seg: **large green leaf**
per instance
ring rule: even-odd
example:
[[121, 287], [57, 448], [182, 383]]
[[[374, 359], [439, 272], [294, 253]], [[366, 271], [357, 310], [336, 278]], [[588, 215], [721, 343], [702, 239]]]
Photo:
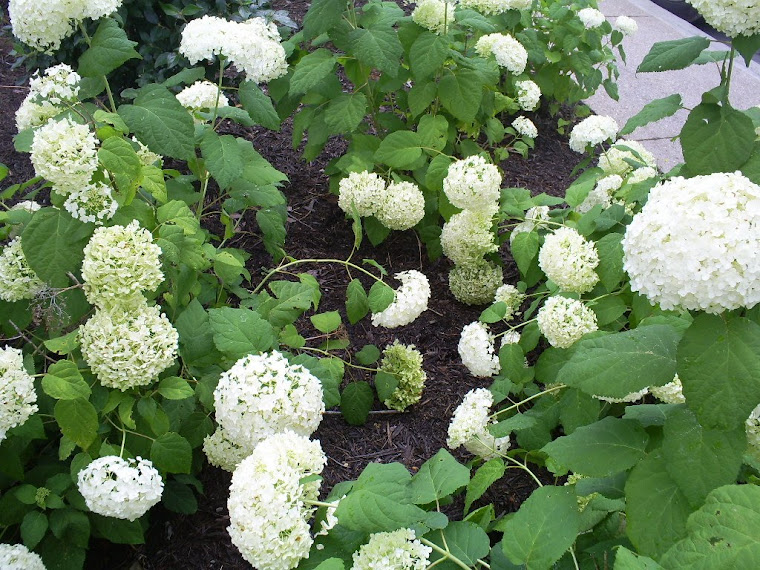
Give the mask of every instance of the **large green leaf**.
[[[447, 59], [449, 52], [447, 41], [440, 35], [427, 31], [419, 35], [411, 46], [409, 55], [412, 72], [417, 81], [423, 81], [433, 76], [441, 67]], [[449, 9], [453, 12], [452, 8]]]
[[405, 168], [417, 161], [422, 154], [421, 146], [422, 142], [418, 133], [410, 131], [397, 131], [390, 134], [384, 138], [375, 154], [375, 160], [383, 163], [393, 168]]
[[717, 315], [702, 314], [696, 318], [685, 334], [678, 348], [678, 373], [683, 385], [683, 391], [688, 406], [695, 414], [700, 424], [707, 428], [730, 430], [741, 426], [760, 400], [760, 326], [747, 318], [735, 318], [728, 321]]
[[710, 39], [696, 36], [682, 39], [659, 42], [654, 44], [637, 69], [638, 72], [654, 72], [683, 69], [688, 66], [698, 57], [701, 52], [709, 47]]
[[340, 404], [341, 412], [346, 422], [352, 425], [363, 425], [366, 421], [374, 400], [374, 394], [369, 384], [365, 381], [351, 382], [346, 386], [341, 395]]
[[623, 263], [623, 251], [621, 243], [624, 235], [617, 233], [609, 233], [596, 242], [596, 246], [599, 257], [599, 264], [596, 269], [601, 282], [608, 291], [613, 292], [624, 276]]
[[550, 568], [573, 544], [578, 533], [580, 519], [575, 492], [571, 487], [561, 487], [546, 486], [536, 489], [522, 505], [516, 514], [503, 525], [504, 536], [502, 542], [503, 551], [513, 564], [524, 564], [528, 570], [541, 570]]
[[470, 472], [468, 468], [462, 465], [445, 449], [440, 449], [437, 454], [422, 465], [418, 473], [413, 476], [410, 485], [411, 499], [416, 504], [427, 504], [450, 495], [460, 488], [466, 486], [470, 479]]
[[346, 8], [346, 4], [345, 0], [313, 0], [304, 18], [303, 25], [303, 30], [307, 38], [313, 38], [329, 30], [341, 22], [341, 15]]
[[272, 348], [276, 340], [272, 325], [250, 309], [225, 307], [209, 310], [210, 323], [213, 331], [213, 342], [219, 350], [231, 359], [236, 360], [248, 354], [264, 352]]
[[125, 31], [121, 29], [114, 19], [102, 19], [91, 41], [90, 47], [80, 56], [77, 71], [82, 77], [96, 77], [106, 75], [117, 68], [130, 59], [141, 59], [140, 55], [134, 48], [138, 43], [128, 39]]
[[365, 94], [358, 93], [343, 93], [336, 98], [330, 101], [325, 110], [324, 118], [327, 125], [333, 134], [350, 133], [356, 130], [359, 124], [366, 114], [367, 106], [367, 100]]
[[542, 451], [549, 455], [556, 463], [577, 473], [593, 477], [604, 477], [631, 468], [643, 458], [649, 437], [637, 421], [614, 418], [609, 416], [597, 422], [578, 428], [570, 435], [560, 437], [543, 447]]
[[348, 37], [353, 51], [360, 62], [375, 68], [394, 78], [398, 73], [399, 62], [403, 53], [403, 48], [398, 38], [398, 33], [393, 29], [381, 27], [366, 29], [359, 28], [350, 32]]
[[708, 496], [703, 506], [688, 519], [687, 526], [688, 535], [666, 552], [661, 561], [662, 566], [669, 570], [688, 568], [696, 570], [727, 570], [760, 568], [760, 488], [753, 485], [727, 485], [714, 490]]
[[623, 546], [616, 549], [614, 570], [663, 570], [663, 567], [649, 557], [641, 556], [635, 554]]
[[152, 442], [150, 450], [150, 459], [156, 468], [173, 473], [190, 473], [190, 469], [192, 461], [192, 449], [190, 443], [183, 437], [177, 433], [173, 432], [169, 432], [162, 435]]
[[140, 90], [132, 105], [119, 106], [118, 113], [137, 138], [158, 154], [184, 160], [192, 156], [194, 152], [194, 127], [192, 117], [169, 90], [159, 85], [148, 85]]
[[483, 95], [483, 85], [481, 77], [476, 71], [460, 68], [455, 72], [448, 69], [439, 82], [438, 95], [444, 107], [456, 118], [465, 122], [472, 122], [477, 115]]
[[629, 134], [638, 128], [670, 116], [674, 114], [683, 107], [682, 102], [682, 98], [680, 94], [673, 94], [666, 97], [654, 100], [648, 103], [635, 115], [628, 120], [620, 132], [621, 136]]
[[267, 313], [267, 320], [274, 326], [279, 327], [292, 323], [314, 304], [314, 290], [307, 284], [299, 282], [285, 281], [273, 281], [269, 286], [276, 299], [272, 304]]
[[579, 389], [589, 394], [614, 398], [620, 398], [651, 385], [660, 386], [672, 381], [676, 370], [676, 350], [679, 338], [679, 332], [669, 325], [651, 325], [623, 332], [585, 339], [577, 343], [570, 358], [559, 371], [556, 381]]
[[227, 188], [242, 174], [244, 165], [241, 148], [237, 143], [236, 137], [229, 135], [219, 135], [209, 128], [203, 136], [200, 142], [200, 147], [207, 169], [223, 190]]
[[493, 483], [501, 478], [506, 473], [506, 467], [503, 459], [497, 457], [490, 460], [480, 466], [468, 484], [465, 500], [465, 512], [469, 511], [472, 503], [483, 495]]
[[297, 94], [305, 93], [325, 78], [332, 73], [336, 60], [335, 54], [324, 48], [320, 48], [315, 51], [303, 57], [296, 65], [290, 81], [290, 89], [292, 93]]
[[[464, 521], [453, 521], [443, 529], [430, 532], [426, 537], [440, 548], [449, 551], [454, 557], [470, 567], [477, 567], [479, 559], [485, 558], [490, 550], [490, 542], [488, 536], [482, 528], [475, 523]], [[430, 562], [435, 564], [442, 555], [435, 550], [431, 555]], [[452, 564], [441, 564], [441, 568], [457, 568]]]
[[69, 274], [78, 275], [84, 255], [83, 251], [94, 230], [94, 224], [85, 224], [71, 217], [66, 211], [55, 208], [43, 208], [37, 212], [25, 228], [21, 237], [24, 254], [29, 265], [42, 280], [52, 287], [64, 288], [72, 284]]
[[98, 422], [98, 415], [93, 405], [86, 399], [81, 397], [76, 399], [60, 400], [56, 404], [54, 410], [54, 416], [64, 435], [84, 449], [90, 446], [97, 436]]
[[196, 365], [211, 364], [218, 356], [213, 341], [213, 331], [211, 327], [208, 314], [197, 299], [193, 299], [175, 321], [174, 325], [179, 334], [180, 353], [184, 361], [190, 364]]
[[51, 365], [42, 380], [42, 387], [46, 394], [56, 399], [63, 400], [71, 400], [79, 398], [88, 399], [91, 393], [90, 387], [79, 372], [77, 364], [68, 360], [62, 360]]
[[137, 183], [141, 174], [142, 166], [140, 159], [131, 144], [123, 138], [119, 136], [112, 136], [103, 141], [98, 151], [98, 160], [102, 166], [106, 168], [114, 177], [119, 188], [125, 191], [135, 186]]
[[273, 130], [279, 130], [280, 126], [280, 120], [268, 95], [262, 91], [258, 85], [252, 81], [245, 81], [241, 83], [238, 93], [242, 106], [256, 123], [266, 128]]
[[346, 293], [346, 309], [350, 324], [355, 324], [360, 320], [366, 316], [369, 311], [369, 306], [367, 294], [359, 279], [353, 279], [348, 285]]

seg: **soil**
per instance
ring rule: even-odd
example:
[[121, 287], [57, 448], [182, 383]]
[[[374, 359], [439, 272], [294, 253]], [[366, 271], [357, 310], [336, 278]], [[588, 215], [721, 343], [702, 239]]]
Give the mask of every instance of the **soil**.
[[[456, 348], [462, 326], [477, 319], [483, 307], [469, 307], [456, 302], [447, 286], [450, 264], [446, 258], [431, 262], [416, 234], [411, 231], [395, 232], [376, 249], [366, 241], [354, 259], [373, 258], [392, 273], [410, 269], [421, 270], [430, 280], [432, 294], [428, 311], [410, 325], [396, 329], [375, 328], [366, 319], [340, 332], [357, 348], [370, 343], [382, 348], [396, 339], [405, 344], [414, 344], [423, 354], [427, 381], [422, 401], [403, 413], [388, 412], [379, 402], [364, 426], [349, 426], [338, 412], [327, 413], [313, 438], [319, 439], [328, 458], [322, 489], [325, 493], [340, 481], [355, 479], [369, 462], [401, 462], [413, 473], [445, 444], [447, 429], [452, 413], [468, 390], [488, 385], [488, 380], [473, 378], [462, 365]], [[230, 474], [207, 465], [200, 475], [205, 491], [195, 515], [183, 516], [167, 512], [159, 506], [152, 510], [148, 544], [132, 547], [93, 541], [87, 568], [136, 569], [250, 569], [230, 541], [226, 529], [229, 522], [226, 505]], [[343, 258], [350, 253], [353, 237], [351, 225], [337, 205], [337, 197], [329, 192], [324, 169], [328, 161], [344, 152], [345, 144], [337, 138], [330, 141], [321, 156], [307, 164], [291, 145], [291, 126], [288, 120], [278, 133], [258, 128], [232, 130], [239, 136], [246, 136], [271, 163], [289, 177], [283, 189], [288, 199], [287, 253], [294, 258]], [[563, 196], [580, 157], [568, 148], [566, 137], [557, 133], [557, 118], [542, 110], [531, 116], [540, 133], [528, 159], [514, 155], [501, 165], [505, 175], [504, 185], [524, 187], [534, 192]], [[19, 70], [11, 70], [10, 41], [0, 37], [0, 161], [10, 168], [10, 175], [2, 183], [2, 188], [35, 176], [27, 156], [14, 152], [11, 136], [15, 131], [14, 113], [27, 91], [14, 85], [23, 77]], [[533, 490], [536, 484], [519, 470], [510, 471], [481, 501], [493, 502], [498, 514], [515, 511]], [[299, 268], [312, 273], [321, 284], [323, 295], [320, 311], [339, 310], [344, 316], [345, 289], [350, 278], [341, 266], [319, 265]], [[249, 265], [254, 283], [273, 263], [260, 242], [245, 237], [229, 246], [243, 248], [252, 255]], [[272, 7], [287, 10], [295, 21], [301, 22], [309, 3], [298, 0], [274, 0]], [[519, 273], [508, 253], [503, 251], [505, 280], [514, 283]], [[347, 380], [370, 380], [360, 374], [349, 372]], [[466, 462], [472, 457], [454, 452], [459, 461]], [[548, 482], [553, 481], [547, 472], [539, 475]]]

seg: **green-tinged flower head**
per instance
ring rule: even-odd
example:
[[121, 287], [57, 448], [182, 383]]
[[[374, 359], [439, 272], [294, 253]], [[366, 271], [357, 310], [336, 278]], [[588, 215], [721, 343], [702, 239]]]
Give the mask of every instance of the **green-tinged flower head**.
[[383, 402], [389, 408], [403, 411], [409, 406], [418, 402], [421, 398], [426, 378], [426, 374], [422, 367], [423, 361], [422, 354], [412, 345], [406, 346], [395, 340], [393, 344], [386, 347], [383, 352], [383, 358], [380, 364], [379, 371], [394, 375], [398, 380], [398, 386], [391, 396]]
[[492, 302], [497, 290], [503, 283], [503, 268], [483, 259], [474, 262], [455, 266], [449, 273], [449, 288], [456, 299], [463, 303], [471, 305], [478, 305]]
[[30, 267], [22, 250], [21, 237], [16, 237], [3, 249], [0, 255], [0, 299], [10, 302], [34, 298], [39, 292], [45, 288], [45, 284]]

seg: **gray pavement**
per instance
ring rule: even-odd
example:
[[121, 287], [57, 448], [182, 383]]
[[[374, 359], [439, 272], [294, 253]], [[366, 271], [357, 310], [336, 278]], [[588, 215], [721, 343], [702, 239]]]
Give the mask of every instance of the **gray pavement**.
[[[692, 66], [684, 70], [653, 73], [636, 73], [636, 69], [654, 43], [699, 35], [709, 37], [702, 31], [648, 0], [599, 0], [600, 9], [611, 22], [619, 15], [629, 16], [637, 21], [639, 28], [636, 35], [624, 38], [623, 45], [627, 58], [627, 65], [619, 61], [619, 102], [613, 100], [602, 90], [586, 101], [596, 114], [613, 116], [621, 127], [648, 102], [675, 93], [681, 93], [685, 107], [693, 107], [700, 102], [702, 93], [717, 86], [719, 82], [719, 67], [715, 64]], [[687, 110], [681, 110], [674, 116], [638, 129], [626, 138], [638, 140], [657, 156], [660, 169], [667, 171], [683, 160], [680, 144], [671, 139], [678, 134], [688, 114]], [[734, 107], [743, 110], [760, 104], [760, 64], [753, 62], [748, 69], [742, 60], [737, 60], [731, 82], [731, 100]], [[714, 42], [710, 49], [727, 49], [724, 45]]]

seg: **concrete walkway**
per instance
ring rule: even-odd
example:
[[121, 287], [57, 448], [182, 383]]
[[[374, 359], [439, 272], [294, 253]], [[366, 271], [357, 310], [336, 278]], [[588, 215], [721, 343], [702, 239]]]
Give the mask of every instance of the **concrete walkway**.
[[[700, 102], [702, 93], [717, 86], [720, 80], [719, 69], [716, 64], [693, 66], [683, 70], [654, 73], [636, 73], [636, 69], [654, 43], [699, 35], [709, 37], [702, 31], [648, 0], [599, 0], [600, 9], [612, 23], [620, 15], [628, 16], [637, 21], [639, 28], [636, 35], [624, 38], [623, 45], [627, 58], [627, 64], [617, 62], [621, 74], [618, 82], [620, 99], [617, 103], [602, 90], [586, 101], [596, 114], [613, 116], [621, 127], [648, 102], [676, 93], [681, 93], [685, 107], [691, 108]], [[638, 129], [627, 137], [640, 141], [657, 157], [661, 170], [667, 171], [683, 160], [680, 143], [670, 140], [679, 133], [688, 114], [687, 110], [681, 110], [674, 116]], [[760, 64], [753, 62], [748, 69], [742, 60], [737, 60], [732, 78], [730, 99], [734, 107], [743, 110], [760, 104]], [[725, 49], [725, 45], [715, 42], [710, 49]]]

